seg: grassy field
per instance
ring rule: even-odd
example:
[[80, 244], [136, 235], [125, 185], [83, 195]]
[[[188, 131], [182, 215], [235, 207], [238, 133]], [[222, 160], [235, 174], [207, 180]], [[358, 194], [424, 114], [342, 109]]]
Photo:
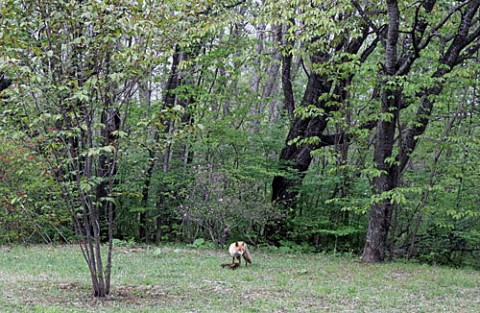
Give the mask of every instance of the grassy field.
[[115, 248], [112, 282], [112, 294], [107, 300], [99, 301], [91, 298], [89, 276], [78, 246], [33, 246], [23, 247], [0, 248], [0, 312], [335, 312], [480, 312], [480, 272], [414, 264], [394, 263], [376, 265], [362, 264], [355, 259], [322, 255], [286, 255], [253, 251], [253, 265], [235, 270], [221, 268], [220, 264], [232, 261], [225, 251], [166, 246], [139, 249]]

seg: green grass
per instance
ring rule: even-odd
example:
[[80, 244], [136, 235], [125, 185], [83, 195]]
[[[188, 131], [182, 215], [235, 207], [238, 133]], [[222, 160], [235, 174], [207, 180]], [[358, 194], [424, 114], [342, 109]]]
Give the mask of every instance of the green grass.
[[354, 259], [319, 254], [315, 255], [285, 255], [252, 251], [253, 264], [233, 271], [219, 267], [221, 263], [232, 262], [226, 251], [195, 249], [176, 246], [167, 246], [138, 249], [116, 248], [113, 261], [112, 294], [108, 299], [100, 301], [92, 298], [88, 272], [78, 246], [40, 246], [24, 247], [17, 246], [10, 248], [0, 248], [0, 312], [229, 312], [480, 312], [480, 272], [472, 270], [401, 263], [391, 263], [375, 265], [361, 263]]

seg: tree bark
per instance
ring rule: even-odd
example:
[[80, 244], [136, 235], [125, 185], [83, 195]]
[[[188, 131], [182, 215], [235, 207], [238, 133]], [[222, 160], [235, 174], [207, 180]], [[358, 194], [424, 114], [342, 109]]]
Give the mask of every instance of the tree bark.
[[[145, 210], [147, 210], [149, 199], [150, 188], [152, 179], [153, 171], [155, 166], [156, 160], [156, 155], [154, 149], [151, 147], [147, 147], [148, 157], [145, 172], [145, 176], [143, 181], [142, 192], [141, 207]], [[148, 112], [150, 112], [151, 104], [152, 93], [150, 85], [152, 83], [149, 82], [145, 83], [141, 83], [139, 87], [140, 93], [139, 91], [141, 102], [148, 107]], [[140, 241], [147, 241], [147, 212], [141, 212], [138, 216], [138, 237]], [[154, 142], [158, 142], [159, 138], [158, 132], [156, 129], [153, 134]], [[150, 136], [148, 131], [149, 130], [145, 129], [145, 137]]]

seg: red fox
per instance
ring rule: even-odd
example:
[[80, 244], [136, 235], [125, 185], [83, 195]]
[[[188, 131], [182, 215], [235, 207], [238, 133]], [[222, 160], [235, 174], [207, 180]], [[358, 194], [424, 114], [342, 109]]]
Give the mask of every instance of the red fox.
[[232, 263], [235, 263], [235, 259], [237, 259], [240, 266], [241, 262], [241, 256], [242, 258], [242, 255], [246, 262], [246, 266], [248, 266], [248, 263], [252, 263], [252, 259], [250, 254], [249, 253], [248, 248], [246, 243], [242, 241], [232, 243], [229, 247], [229, 253], [231, 254], [232, 258]]

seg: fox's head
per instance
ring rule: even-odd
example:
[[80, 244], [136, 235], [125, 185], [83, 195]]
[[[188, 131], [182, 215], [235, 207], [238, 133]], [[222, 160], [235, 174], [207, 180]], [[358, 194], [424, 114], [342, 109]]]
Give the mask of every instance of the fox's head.
[[237, 247], [237, 251], [239, 254], [243, 254], [245, 250], [245, 245], [242, 241], [242, 243], [236, 242], [235, 245], [236, 249]]

